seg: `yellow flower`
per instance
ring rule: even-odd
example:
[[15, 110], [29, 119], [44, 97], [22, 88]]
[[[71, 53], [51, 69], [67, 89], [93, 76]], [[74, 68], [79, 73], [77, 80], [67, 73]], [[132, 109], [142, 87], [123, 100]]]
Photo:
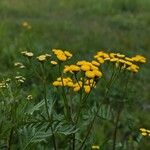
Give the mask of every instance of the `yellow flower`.
[[70, 65], [70, 69], [72, 72], [76, 72], [80, 71], [80, 67], [79, 67], [76, 65]]
[[93, 74], [94, 73], [96, 77], [101, 77], [102, 75], [102, 73], [101, 72], [97, 70], [93, 70]]
[[149, 135], [145, 132], [140, 133], [144, 136], [145, 136]]
[[53, 83], [54, 84], [52, 85], [57, 87], [58, 86], [62, 86], [62, 83], [58, 81], [54, 81]]
[[122, 58], [126, 57], [125, 56], [125, 55], [118, 53], [117, 52], [116, 56]]
[[85, 76], [86, 74], [86, 77], [90, 78], [94, 78], [95, 76], [94, 72], [92, 71], [86, 71]]
[[49, 62], [53, 65], [57, 65], [58, 63], [55, 61], [54, 61]]
[[92, 64], [96, 66], [101, 66], [99, 65], [101, 64], [96, 61], [92, 61]]
[[104, 59], [101, 57], [100, 57], [96, 59], [100, 62], [98, 63], [102, 63], [100, 64], [104, 63]]
[[41, 55], [36, 58], [41, 62], [47, 61], [46, 60], [46, 55]]
[[25, 22], [22, 22], [22, 26], [25, 27], [27, 27], [29, 25], [27, 21], [23, 21]]
[[32, 95], [28, 95], [27, 98], [27, 100], [32, 100], [33, 98], [33, 96]]
[[32, 52], [24, 51], [20, 53], [27, 57], [33, 57], [34, 54]]
[[138, 129], [143, 132], [146, 132], [146, 130], [147, 129], [143, 128]]
[[93, 145], [92, 148], [92, 149], [99, 150], [101, 148], [97, 145]]
[[73, 92], [78, 92], [80, 90], [80, 86], [75, 86], [73, 90], [75, 91]]
[[62, 61], [66, 61], [67, 59], [67, 57], [63, 54], [57, 54], [56, 56], [58, 60]]
[[66, 51], [64, 51], [65, 55], [68, 57], [72, 57], [72, 54], [70, 52]]
[[85, 93], [89, 93], [91, 91], [91, 87], [87, 85], [84, 86]]
[[84, 65], [81, 65], [81, 70], [85, 71], [89, 71], [90, 70], [90, 66], [86, 64], [82, 64]]
[[140, 55], [135, 55], [137, 56], [133, 57], [132, 58], [133, 61], [142, 63], [146, 63], [146, 58]]
[[71, 67], [66, 65], [63, 71], [64, 73], [71, 72], [72, 73], [70, 68]]

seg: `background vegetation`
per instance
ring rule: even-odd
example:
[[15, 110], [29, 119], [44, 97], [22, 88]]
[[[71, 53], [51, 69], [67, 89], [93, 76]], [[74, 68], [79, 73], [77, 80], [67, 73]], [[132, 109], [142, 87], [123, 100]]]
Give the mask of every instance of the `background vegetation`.
[[[0, 3], [0, 68], [0, 78], [14, 71], [14, 67], [13, 66], [15, 61], [20, 59], [18, 53], [23, 50], [30, 50], [37, 53], [50, 50], [52, 48], [72, 49], [73, 53], [78, 55], [81, 54], [87, 59], [90, 54], [94, 54], [98, 50], [103, 49], [109, 51], [118, 51], [127, 54], [141, 54], [147, 57], [147, 61], [150, 57], [150, 46], [149, 42], [150, 36], [150, 0], [75, 0], [5, 0], [1, 0]], [[135, 105], [134, 115], [138, 122], [139, 127], [149, 128], [150, 116], [149, 117], [150, 107], [149, 101], [150, 97], [149, 88], [150, 90], [150, 69], [149, 71], [150, 66], [149, 61], [148, 62], [136, 78], [137, 103]], [[22, 22], [26, 21], [31, 25], [31, 29], [27, 29], [22, 26]], [[146, 140], [145, 142], [143, 150], [149, 149], [150, 146]]]

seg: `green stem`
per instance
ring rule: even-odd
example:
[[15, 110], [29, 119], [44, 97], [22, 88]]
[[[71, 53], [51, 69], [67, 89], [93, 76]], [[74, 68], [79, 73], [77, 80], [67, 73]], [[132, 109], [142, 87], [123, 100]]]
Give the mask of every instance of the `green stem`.
[[[63, 77], [61, 71], [61, 64], [59, 64], [59, 73], [61, 78], [62, 86], [62, 90], [63, 94], [62, 92], [64, 103], [64, 107], [65, 105], [67, 119], [72, 121], [71, 114], [69, 108], [68, 104], [69, 106], [68, 102], [65, 91], [64, 86]], [[65, 113], [64, 114], [65, 116]]]
[[52, 138], [53, 142], [54, 150], [57, 150], [56, 141], [55, 135], [54, 132], [53, 127], [51, 123], [51, 119], [48, 109], [47, 93], [46, 82], [45, 69], [44, 64], [42, 64], [43, 75], [43, 79], [44, 91], [44, 95], [45, 107], [46, 111], [50, 124], [50, 126], [52, 134]]
[[116, 148], [116, 143], [117, 137], [118, 125], [120, 117], [121, 111], [118, 111], [117, 118], [116, 119], [114, 131], [113, 138], [113, 143], [112, 150], [115, 150]]

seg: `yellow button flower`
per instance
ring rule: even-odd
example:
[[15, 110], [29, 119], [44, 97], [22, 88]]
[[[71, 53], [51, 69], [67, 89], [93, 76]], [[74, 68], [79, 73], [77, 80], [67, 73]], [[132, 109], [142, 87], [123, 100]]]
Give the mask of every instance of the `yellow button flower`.
[[66, 61], [67, 59], [67, 57], [63, 54], [58, 54], [55, 56], [59, 59], [58, 60], [62, 61]]
[[100, 148], [98, 145], [94, 145], [93, 144], [92, 149], [97, 150], [101, 149]]
[[81, 70], [84, 71], [89, 71], [90, 70], [90, 66], [85, 64], [84, 63], [81, 67]]
[[102, 73], [101, 72], [97, 70], [93, 70], [93, 74], [94, 73], [96, 77], [101, 77], [102, 75]]
[[38, 61], [42, 62], [46, 61], [46, 55], [41, 55], [37, 57]]
[[85, 93], [89, 93], [91, 91], [91, 87], [87, 85], [84, 86]]
[[96, 66], [101, 66], [99, 65], [101, 64], [96, 61], [92, 61], [92, 64]]
[[86, 71], [85, 76], [86, 74], [86, 77], [90, 78], [94, 78], [95, 76], [94, 72], [92, 71]]

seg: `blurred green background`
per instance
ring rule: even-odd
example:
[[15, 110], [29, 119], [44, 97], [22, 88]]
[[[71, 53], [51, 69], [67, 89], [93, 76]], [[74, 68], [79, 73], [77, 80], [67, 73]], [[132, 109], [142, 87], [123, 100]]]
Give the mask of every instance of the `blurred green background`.
[[[150, 94], [149, 90], [150, 88], [150, 66], [149, 62], [150, 56], [150, 0], [0, 0], [0, 79], [4, 75], [12, 71], [15, 60], [19, 59], [19, 52], [23, 50], [29, 50], [39, 52], [45, 50], [49, 50], [52, 48], [59, 48], [72, 50], [74, 54], [81, 55], [86, 58], [95, 53], [99, 50], [103, 49], [122, 52], [122, 53], [131, 55], [142, 54], [147, 58], [147, 63], [140, 72], [136, 84], [138, 96], [137, 101], [142, 108], [135, 109], [135, 114], [140, 120], [141, 127], [149, 128], [150, 118], [150, 102], [149, 104]], [[23, 21], [27, 21], [30, 25], [32, 29], [28, 29], [22, 26]]]

